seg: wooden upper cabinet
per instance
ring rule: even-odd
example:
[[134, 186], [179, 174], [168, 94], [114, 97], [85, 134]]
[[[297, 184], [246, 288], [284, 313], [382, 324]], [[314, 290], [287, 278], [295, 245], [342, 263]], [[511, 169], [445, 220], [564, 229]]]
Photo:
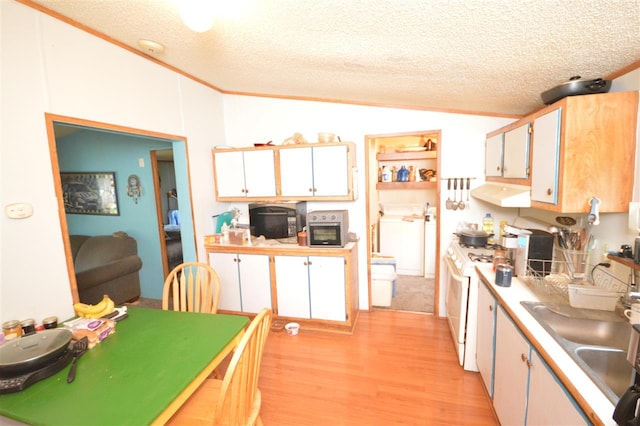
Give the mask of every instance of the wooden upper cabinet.
[[626, 212], [632, 198], [638, 106], [638, 92], [618, 92], [605, 94], [585, 95], [567, 97], [533, 114], [532, 197], [531, 207], [550, 211], [572, 213], [589, 213], [591, 197], [600, 198], [600, 212]]

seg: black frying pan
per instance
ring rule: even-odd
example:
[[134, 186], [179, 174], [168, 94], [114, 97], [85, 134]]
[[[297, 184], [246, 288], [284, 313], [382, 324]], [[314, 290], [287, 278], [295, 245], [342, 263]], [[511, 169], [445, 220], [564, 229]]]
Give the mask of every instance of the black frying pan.
[[0, 346], [0, 378], [8, 378], [32, 372], [46, 366], [53, 361], [67, 349], [72, 338], [72, 331], [65, 329], [60, 328], [40, 331], [34, 334], [14, 339], [7, 342]]
[[463, 244], [477, 247], [481, 247], [487, 244], [488, 238], [488, 233], [483, 231], [475, 230], [469, 230], [467, 229], [459, 232], [459, 241]]

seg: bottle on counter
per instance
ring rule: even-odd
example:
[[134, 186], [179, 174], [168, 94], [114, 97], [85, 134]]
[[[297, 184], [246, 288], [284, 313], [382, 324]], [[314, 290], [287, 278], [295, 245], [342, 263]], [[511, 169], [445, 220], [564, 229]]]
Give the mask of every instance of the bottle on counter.
[[490, 213], [486, 213], [484, 219], [483, 217], [482, 226], [482, 230], [488, 234], [488, 237], [487, 242], [490, 243], [494, 243], [494, 222], [493, 218]]
[[501, 239], [505, 234], [504, 229], [504, 227], [509, 223], [506, 221], [500, 221], [499, 230], [499, 234]]
[[397, 181], [400, 182], [408, 182], [409, 178], [409, 172], [407, 168], [406, 168], [403, 164], [399, 170], [398, 169], [397, 176]]
[[382, 182], [392, 182], [392, 176], [390, 168], [387, 166], [383, 166], [382, 171]]

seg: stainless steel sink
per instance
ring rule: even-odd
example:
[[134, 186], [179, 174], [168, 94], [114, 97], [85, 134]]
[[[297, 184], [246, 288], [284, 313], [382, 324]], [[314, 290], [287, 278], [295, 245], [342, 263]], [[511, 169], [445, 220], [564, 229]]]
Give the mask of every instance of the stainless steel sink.
[[564, 339], [580, 344], [602, 346], [628, 350], [631, 327], [627, 321], [615, 315], [607, 315], [603, 312], [593, 313], [591, 317], [585, 315], [584, 310], [580, 310], [581, 317], [571, 316], [571, 312], [565, 309], [563, 313], [551, 309], [543, 304], [523, 302], [523, 304], [541, 324], [550, 332], [549, 328]]
[[633, 369], [630, 363], [626, 359], [626, 351], [614, 349], [590, 347], [579, 347], [574, 350], [577, 355], [604, 383], [608, 387], [614, 392], [618, 397], [622, 395], [631, 384], [633, 379]]
[[631, 332], [631, 325], [615, 313], [582, 310], [566, 307], [551, 308], [539, 302], [520, 302], [561, 346], [615, 405], [632, 381], [634, 376], [634, 370], [626, 358]]

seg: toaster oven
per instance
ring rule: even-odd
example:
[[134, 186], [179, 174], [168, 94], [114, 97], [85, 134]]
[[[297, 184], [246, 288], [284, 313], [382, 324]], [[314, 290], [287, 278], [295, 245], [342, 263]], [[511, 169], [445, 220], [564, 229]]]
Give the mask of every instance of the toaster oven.
[[344, 247], [348, 241], [348, 210], [326, 210], [324, 211], [312, 211], [307, 214], [307, 242], [309, 246], [336, 247]]

